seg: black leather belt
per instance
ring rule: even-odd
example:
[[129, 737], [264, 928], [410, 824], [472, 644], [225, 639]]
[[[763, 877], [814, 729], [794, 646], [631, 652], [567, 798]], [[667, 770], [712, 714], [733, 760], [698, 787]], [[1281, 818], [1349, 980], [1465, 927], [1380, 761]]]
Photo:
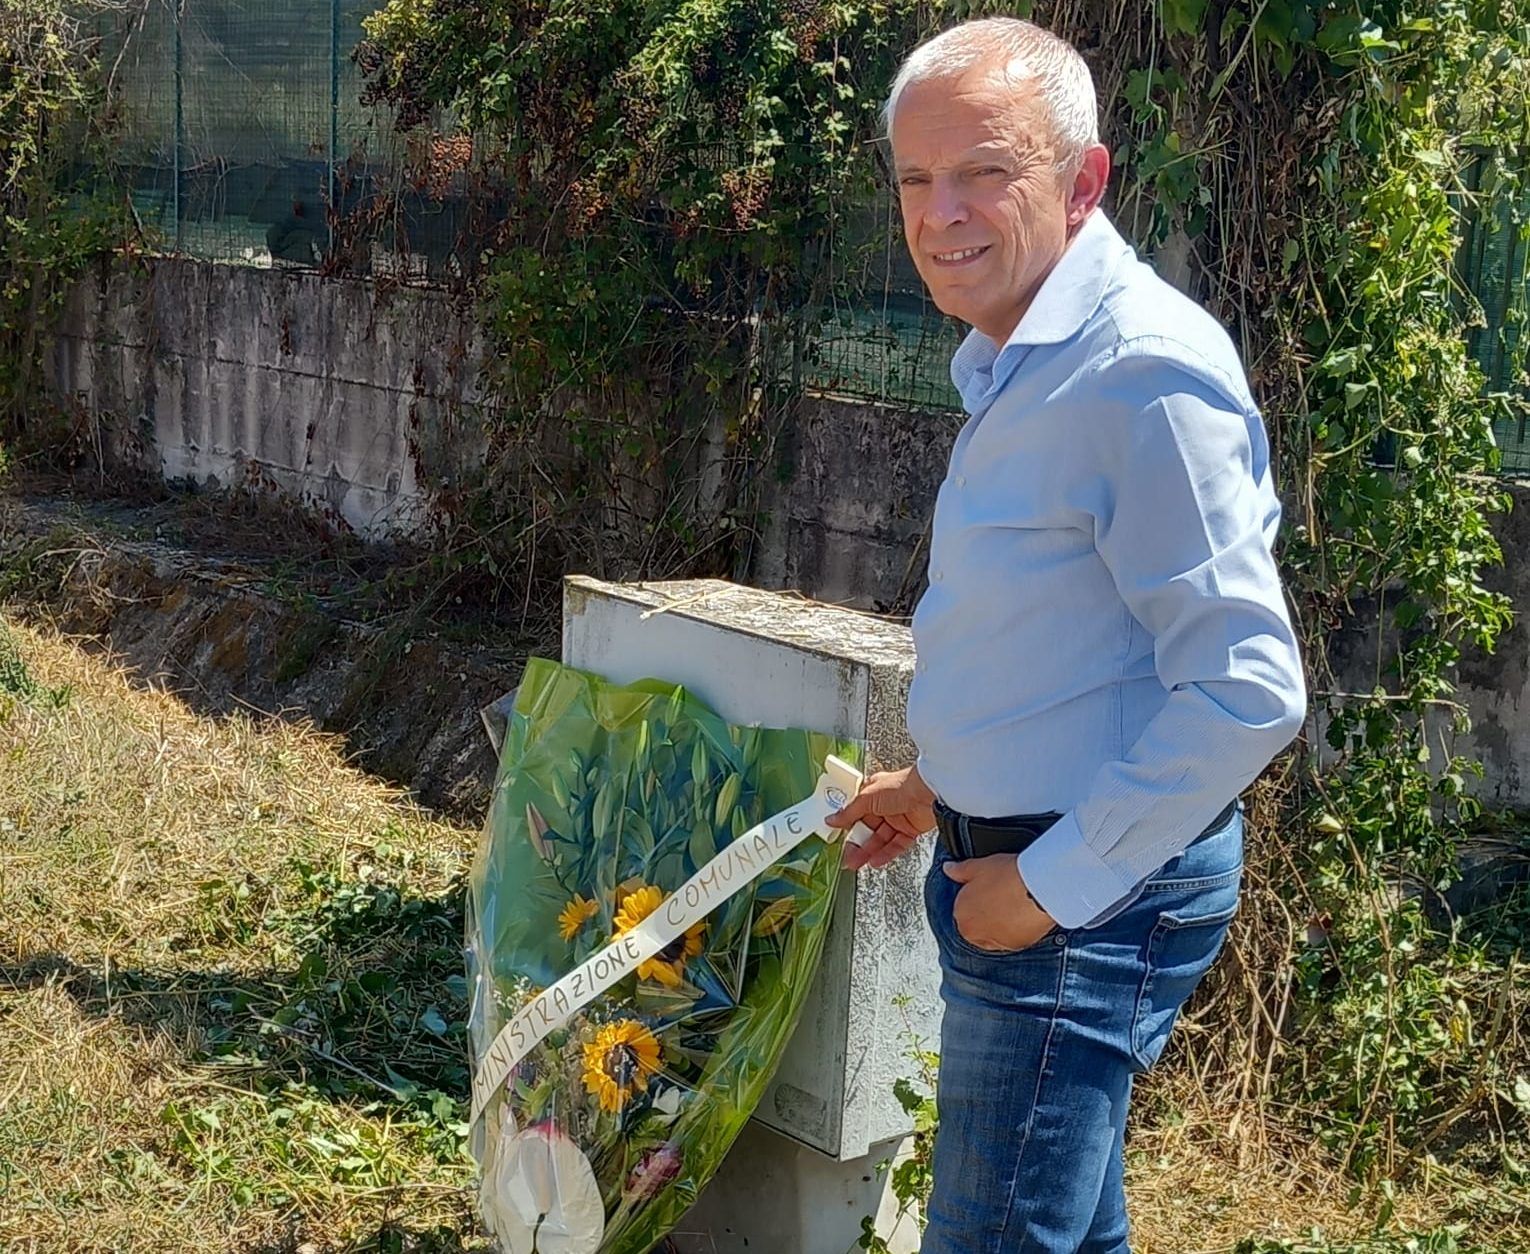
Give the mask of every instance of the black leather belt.
[[[939, 836], [950, 858], [960, 860], [1002, 853], [1018, 854], [1028, 847], [1063, 816], [1057, 812], [992, 819], [983, 819], [962, 815], [937, 800], [935, 810]], [[1239, 804], [1234, 798], [1201, 833], [1201, 838], [1221, 829], [1231, 820]]]

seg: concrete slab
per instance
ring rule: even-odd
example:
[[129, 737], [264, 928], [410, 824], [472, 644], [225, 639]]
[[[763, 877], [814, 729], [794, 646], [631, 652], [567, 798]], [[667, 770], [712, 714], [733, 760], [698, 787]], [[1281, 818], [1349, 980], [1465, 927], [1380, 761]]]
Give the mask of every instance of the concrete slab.
[[[826, 942], [825, 955], [802, 1019], [746, 1135], [684, 1224], [679, 1248], [686, 1254], [747, 1248], [803, 1254], [843, 1254], [858, 1239], [862, 1216], [889, 1211], [884, 1179], [876, 1169], [914, 1129], [892, 1093], [895, 1079], [913, 1075], [910, 1034], [933, 1041], [939, 1030], [938, 959], [922, 910], [923, 858], [913, 855], [882, 871], [845, 876]], [[623, 683], [651, 677], [685, 685], [731, 723], [802, 727], [866, 741], [872, 768], [906, 764], [913, 756], [903, 720], [914, 657], [910, 632], [900, 624], [795, 597], [709, 580], [623, 586], [577, 576], [565, 582], [563, 660]]]

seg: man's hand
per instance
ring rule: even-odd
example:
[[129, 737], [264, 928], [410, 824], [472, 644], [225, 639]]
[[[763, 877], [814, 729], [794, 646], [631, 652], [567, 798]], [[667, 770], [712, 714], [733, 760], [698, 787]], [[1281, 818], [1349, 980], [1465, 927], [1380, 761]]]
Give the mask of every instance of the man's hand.
[[829, 826], [847, 830], [859, 821], [871, 830], [872, 836], [860, 846], [847, 845], [843, 863], [850, 870], [885, 866], [912, 847], [917, 838], [935, 827], [934, 803], [935, 795], [924, 782], [914, 766], [901, 771], [876, 773], [867, 779], [858, 795], [839, 813], [828, 818]]
[[1021, 876], [1014, 854], [998, 854], [980, 858], [945, 862], [943, 869], [948, 878], [962, 885], [954, 901], [954, 923], [961, 936], [978, 949], [1000, 952], [1011, 952], [1030, 948], [1046, 936], [1056, 922], [1030, 895]]

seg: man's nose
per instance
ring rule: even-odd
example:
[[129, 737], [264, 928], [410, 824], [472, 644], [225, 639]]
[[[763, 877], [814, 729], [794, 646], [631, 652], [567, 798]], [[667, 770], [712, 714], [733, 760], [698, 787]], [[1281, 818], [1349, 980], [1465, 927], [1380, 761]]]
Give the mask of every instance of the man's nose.
[[931, 194], [926, 207], [926, 220], [934, 227], [941, 229], [966, 222], [970, 216], [970, 212], [959, 187], [954, 180], [936, 179], [931, 186]]

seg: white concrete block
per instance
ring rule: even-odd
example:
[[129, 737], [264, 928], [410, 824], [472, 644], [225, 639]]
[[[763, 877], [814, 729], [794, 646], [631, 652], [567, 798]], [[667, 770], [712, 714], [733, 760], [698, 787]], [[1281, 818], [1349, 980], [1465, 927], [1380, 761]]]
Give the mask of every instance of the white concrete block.
[[[811, 1254], [844, 1254], [859, 1234], [861, 1217], [886, 1208], [885, 1183], [875, 1169], [913, 1129], [893, 1094], [894, 1080], [915, 1075], [909, 1036], [939, 1039], [939, 963], [921, 903], [925, 858], [915, 853], [882, 871], [845, 874], [820, 969], [801, 1021], [747, 1133], [689, 1217], [681, 1250], [710, 1253], [734, 1248]], [[817, 603], [713, 580], [619, 586], [577, 576], [565, 583], [563, 659], [621, 683], [653, 677], [684, 685], [731, 723], [799, 727], [867, 741], [871, 768], [905, 765], [914, 758], [903, 721], [914, 658], [910, 633], [902, 625]], [[760, 1189], [762, 1172], [777, 1180], [778, 1188]]]
[[744, 1130], [698, 1204], [683, 1217], [670, 1236], [681, 1254], [847, 1254], [855, 1248], [864, 1216], [874, 1217], [876, 1229], [895, 1254], [917, 1254], [920, 1238], [913, 1216], [900, 1216], [884, 1170], [902, 1160], [908, 1143], [888, 1142], [859, 1159], [837, 1163], [752, 1121]]

